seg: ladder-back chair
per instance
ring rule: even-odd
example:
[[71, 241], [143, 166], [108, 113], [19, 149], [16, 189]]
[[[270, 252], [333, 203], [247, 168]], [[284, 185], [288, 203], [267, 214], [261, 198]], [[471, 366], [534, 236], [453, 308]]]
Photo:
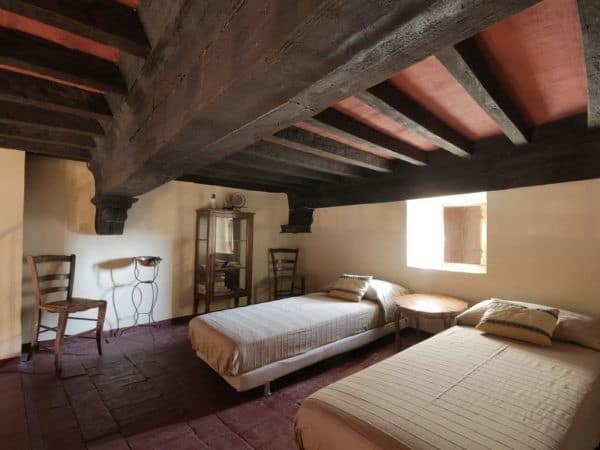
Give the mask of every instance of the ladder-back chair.
[[[60, 359], [67, 321], [70, 319], [96, 322], [96, 341], [99, 354], [102, 355], [102, 331], [106, 313], [107, 302], [103, 300], [93, 300], [73, 297], [73, 291], [76, 257], [75, 255], [46, 255], [34, 256], [30, 255], [26, 257], [32, 275], [32, 285], [35, 302], [32, 340], [28, 358], [30, 359], [34, 350], [38, 345], [39, 334], [48, 331], [56, 331], [54, 351], [55, 359], [55, 367], [57, 371], [61, 370]], [[57, 327], [49, 327], [41, 324], [41, 317], [43, 312], [59, 314]], [[60, 267], [67, 263], [69, 268], [67, 273], [54, 273], [48, 274], [39, 270], [41, 266], [53, 264]], [[69, 314], [84, 311], [98, 307], [98, 314], [97, 319], [77, 317], [69, 317]], [[47, 295], [66, 292], [66, 299], [58, 301], [47, 301]], [[93, 330], [89, 330], [79, 334], [87, 333]]]
[[[272, 276], [271, 282], [273, 295], [273, 299], [279, 299], [289, 297], [296, 295], [303, 295], [305, 292], [305, 282], [304, 277], [297, 278], [297, 267], [299, 252], [299, 248], [269, 248], [270, 269]], [[299, 285], [295, 284], [299, 280]]]

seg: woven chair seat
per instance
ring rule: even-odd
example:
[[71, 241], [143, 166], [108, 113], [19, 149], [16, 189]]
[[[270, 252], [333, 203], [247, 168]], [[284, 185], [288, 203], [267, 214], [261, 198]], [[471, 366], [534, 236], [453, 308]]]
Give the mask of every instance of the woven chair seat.
[[78, 298], [72, 298], [71, 301], [65, 300], [45, 303], [40, 305], [40, 309], [50, 312], [66, 312], [70, 313], [79, 312], [100, 307], [107, 304], [107, 302], [103, 300], [97, 300]]

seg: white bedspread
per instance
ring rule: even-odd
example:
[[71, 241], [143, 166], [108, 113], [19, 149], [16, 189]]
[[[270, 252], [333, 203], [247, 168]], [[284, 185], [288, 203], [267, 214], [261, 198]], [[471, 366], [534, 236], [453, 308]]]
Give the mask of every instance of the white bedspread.
[[471, 327], [454, 327], [396, 355], [318, 391], [304, 402], [296, 418], [296, 436], [300, 447], [306, 450], [369, 449], [592, 449], [600, 442], [600, 352], [572, 344], [554, 342], [551, 348], [485, 335]]
[[338, 340], [384, 325], [386, 321], [386, 310], [378, 303], [371, 301], [351, 302], [333, 298], [320, 292], [307, 295], [206, 314], [192, 319], [189, 326], [189, 334], [193, 349], [200, 352], [209, 365], [222, 375], [235, 376], [265, 365], [294, 356]]

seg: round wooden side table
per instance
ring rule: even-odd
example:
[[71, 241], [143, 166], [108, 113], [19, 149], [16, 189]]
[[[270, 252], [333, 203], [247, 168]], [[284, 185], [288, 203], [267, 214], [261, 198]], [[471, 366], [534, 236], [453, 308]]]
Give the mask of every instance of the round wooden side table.
[[395, 329], [396, 333], [395, 338], [396, 351], [401, 350], [400, 322], [402, 317], [414, 318], [417, 332], [420, 331], [419, 325], [420, 317], [439, 319], [443, 320], [444, 328], [450, 327], [454, 318], [467, 309], [469, 305], [466, 301], [453, 297], [441, 295], [425, 294], [411, 294], [399, 297], [395, 301], [396, 305], [395, 318]]

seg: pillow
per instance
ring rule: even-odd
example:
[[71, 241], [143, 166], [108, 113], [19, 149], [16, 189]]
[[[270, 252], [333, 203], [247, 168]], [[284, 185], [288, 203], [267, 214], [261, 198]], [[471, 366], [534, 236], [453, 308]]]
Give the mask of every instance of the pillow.
[[365, 294], [364, 298], [366, 299], [378, 301], [381, 303], [386, 303], [392, 301], [397, 297], [409, 294], [410, 290], [400, 285], [382, 280], [372, 279]]
[[[573, 343], [600, 351], [600, 319], [595, 319], [589, 316], [580, 314], [567, 310], [559, 309], [559, 317], [557, 325], [552, 337], [553, 339]], [[477, 325], [492, 302], [502, 302], [536, 308], [547, 308], [547, 306], [523, 302], [496, 299], [492, 298], [478, 303], [472, 306], [456, 318], [457, 325], [470, 326], [475, 326]]]
[[369, 284], [372, 279], [372, 276], [366, 276], [343, 274], [334, 282], [329, 291], [329, 296], [357, 302], [361, 300], [367, 291]]
[[492, 301], [478, 324], [476, 328], [487, 333], [498, 335], [546, 346], [550, 346], [552, 335], [557, 325], [559, 310], [554, 308], [540, 307], [530, 307], [507, 302], [497, 301]]
[[553, 335], [553, 339], [569, 342], [600, 351], [600, 319], [595, 319], [591, 317], [583, 315], [566, 310], [560, 310], [558, 323]]

